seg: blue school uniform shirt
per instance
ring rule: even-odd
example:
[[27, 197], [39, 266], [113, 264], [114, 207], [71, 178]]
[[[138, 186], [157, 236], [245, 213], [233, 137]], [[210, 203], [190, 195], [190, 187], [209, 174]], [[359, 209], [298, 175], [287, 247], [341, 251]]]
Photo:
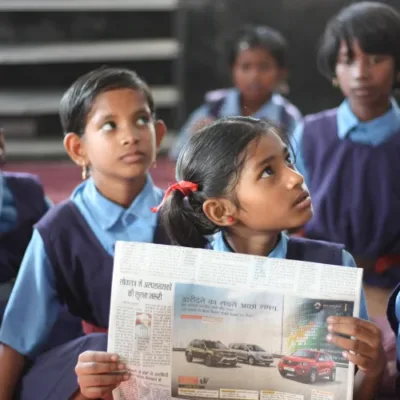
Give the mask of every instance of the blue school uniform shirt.
[[[15, 200], [13, 194], [10, 189], [3, 174], [0, 173], [0, 234], [9, 232], [16, 227], [18, 216]], [[46, 202], [49, 208], [53, 205], [50, 199], [46, 198]]]
[[[177, 159], [181, 150], [192, 134], [192, 130], [195, 125], [205, 119], [210, 117], [209, 112], [209, 105], [207, 102], [195, 110], [189, 117], [187, 121], [180, 131], [178, 138], [171, 150], [170, 155], [172, 159]], [[251, 117], [258, 118], [265, 118], [277, 123], [281, 123], [282, 108], [284, 103], [283, 97], [279, 94], [275, 93], [268, 101], [261, 106], [261, 108]], [[226, 90], [224, 100], [220, 112], [220, 117], [238, 116], [242, 115], [240, 103], [240, 94], [239, 90], [235, 88]], [[301, 115], [298, 109], [292, 106], [291, 121], [287, 129], [288, 133], [291, 134], [295, 128], [296, 124], [300, 120]]]
[[[8, 303], [0, 330], [0, 341], [26, 356], [34, 356], [40, 347], [46, 340], [57, 318], [60, 307], [56, 289], [54, 272], [46, 253], [43, 241], [38, 231], [34, 230], [32, 238], [25, 255], [12, 293]], [[157, 224], [157, 216], [149, 209], [160, 204], [163, 196], [162, 190], [154, 186], [152, 179], [149, 175], [143, 189], [127, 209], [112, 202], [100, 194], [91, 178], [77, 187], [73, 193], [71, 198], [93, 231], [98, 240], [107, 252], [113, 257], [115, 242], [119, 240], [147, 242], [152, 242]]]
[[[285, 233], [281, 233], [280, 238], [277, 244], [273, 250], [268, 254], [268, 257], [273, 258], [285, 259], [287, 254], [288, 241], [288, 237]], [[224, 252], [232, 252], [232, 250], [225, 240], [221, 232], [215, 235], [211, 244], [212, 248], [217, 251]], [[346, 267], [353, 267], [357, 268], [355, 261], [351, 255], [351, 254], [344, 250], [342, 252], [342, 265]], [[369, 319], [365, 297], [364, 291], [362, 291], [360, 303], [360, 318], [367, 320]]]
[[[374, 146], [377, 146], [385, 142], [400, 131], [400, 109], [395, 99], [391, 99], [391, 108], [383, 115], [373, 120], [365, 122], [361, 122], [354, 114], [347, 100], [343, 101], [337, 110], [337, 117], [338, 137], [343, 140], [347, 139], [353, 142]], [[297, 125], [293, 133], [292, 140], [295, 158], [295, 164], [297, 169], [304, 177], [306, 184], [309, 178], [307, 163], [302, 153], [302, 143], [304, 123], [300, 122]]]

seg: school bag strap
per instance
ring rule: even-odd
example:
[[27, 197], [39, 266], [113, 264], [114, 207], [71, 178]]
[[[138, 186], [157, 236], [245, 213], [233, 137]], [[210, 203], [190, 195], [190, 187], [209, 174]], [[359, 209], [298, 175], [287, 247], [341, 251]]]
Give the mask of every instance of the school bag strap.
[[205, 97], [205, 101], [208, 107], [208, 111], [209, 117], [213, 118], [214, 119], [219, 119], [221, 115], [221, 110], [224, 103], [227, 95], [228, 89], [220, 89], [218, 90], [214, 90], [206, 93]]
[[344, 246], [339, 244], [325, 242], [325, 241], [314, 240], [297, 237], [290, 237], [288, 241], [287, 254], [286, 258], [292, 260], [305, 261], [339, 266], [343, 264], [343, 254]]

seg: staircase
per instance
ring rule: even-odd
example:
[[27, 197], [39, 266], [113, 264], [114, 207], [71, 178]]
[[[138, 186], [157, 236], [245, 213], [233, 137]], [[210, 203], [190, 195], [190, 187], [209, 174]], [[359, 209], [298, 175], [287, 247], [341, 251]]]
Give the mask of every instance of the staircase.
[[[163, 118], [171, 130], [175, 127], [175, 116], [179, 95], [175, 82], [175, 65], [180, 51], [178, 42], [175, 37], [175, 16], [178, 0], [0, 0], [0, 122], [6, 133], [7, 155], [11, 158], [59, 158], [66, 155], [62, 145], [62, 133], [58, 117], [59, 102], [63, 92], [78, 76], [103, 65], [127, 67], [133, 69], [148, 82], [154, 94], [158, 117]], [[164, 151], [170, 146], [174, 134], [169, 134], [164, 143]]]

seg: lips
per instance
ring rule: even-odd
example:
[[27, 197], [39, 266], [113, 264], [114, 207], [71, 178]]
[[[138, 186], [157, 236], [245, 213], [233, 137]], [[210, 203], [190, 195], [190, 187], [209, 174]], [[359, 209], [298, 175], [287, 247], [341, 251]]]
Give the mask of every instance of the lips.
[[293, 205], [295, 206], [298, 205], [310, 197], [310, 195], [308, 191], [302, 191], [302, 192], [297, 198]]
[[367, 96], [373, 93], [373, 88], [371, 87], [356, 87], [351, 89], [352, 93], [353, 93], [358, 96]]
[[131, 152], [127, 153], [120, 157], [120, 160], [126, 163], [131, 164], [136, 163], [142, 161], [145, 156], [145, 153], [138, 151], [134, 151], [136, 152]]

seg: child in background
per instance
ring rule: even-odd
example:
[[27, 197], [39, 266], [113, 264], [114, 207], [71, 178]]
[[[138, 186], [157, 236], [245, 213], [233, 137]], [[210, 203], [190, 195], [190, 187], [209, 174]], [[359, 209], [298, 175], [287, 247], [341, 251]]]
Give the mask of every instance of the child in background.
[[[306, 223], [312, 216], [312, 204], [303, 178], [293, 166], [285, 136], [277, 127], [266, 121], [245, 117], [232, 117], [214, 123], [193, 136], [181, 152], [177, 165], [177, 175], [182, 181], [170, 187], [162, 206], [162, 221], [173, 244], [200, 248], [209, 247], [218, 251], [239, 253], [355, 267], [355, 263], [351, 255], [340, 245], [299, 238], [289, 238], [284, 232]], [[346, 317], [329, 317], [327, 340], [343, 349], [343, 356], [358, 366], [355, 386], [354, 399], [371, 400], [375, 398], [375, 393], [385, 365], [385, 358], [382, 347], [380, 330], [369, 321], [364, 296], [361, 297], [360, 318]], [[119, 370], [118, 355], [99, 352], [88, 352], [81, 355], [76, 369], [82, 393], [88, 398], [97, 398], [111, 390], [129, 376], [114, 373]], [[211, 245], [206, 238], [209, 235], [215, 235]], [[351, 340], [341, 335], [352, 336]]]
[[[21, 264], [23, 256], [31, 238], [34, 224], [38, 222], [43, 215], [47, 212], [51, 205], [51, 201], [46, 197], [42, 186], [37, 176], [26, 174], [7, 172], [0, 172], [0, 289], [0, 323], [6, 305], [11, 292]], [[4, 132], [0, 128], [0, 165], [2, 166], [5, 161], [5, 143]]]
[[[101, 68], [81, 77], [68, 89], [61, 102], [60, 114], [62, 126], [65, 133], [64, 145], [71, 159], [82, 168], [83, 183], [77, 187], [70, 199], [52, 208], [36, 226], [21, 266], [20, 272], [6, 310], [0, 332], [0, 399], [42, 399], [67, 400], [80, 397], [74, 369], [79, 354], [86, 349], [105, 350], [107, 346], [107, 334], [94, 332], [106, 332], [108, 326], [114, 249], [115, 241], [122, 240], [169, 243], [158, 224], [158, 216], [150, 212], [150, 207], [157, 205], [163, 196], [162, 191], [154, 185], [148, 171], [155, 162], [157, 150], [166, 130], [164, 123], [155, 119], [155, 107], [153, 97], [146, 83], [133, 72], [125, 69]], [[72, 314], [84, 321], [87, 335], [59, 346], [39, 355], [38, 350], [46, 340], [57, 318], [60, 305], [64, 305]], [[33, 360], [31, 367], [24, 371], [27, 359]]]
[[400, 14], [386, 4], [370, 2], [360, 2], [346, 7], [328, 23], [321, 44], [318, 57], [320, 70], [341, 90], [346, 98], [339, 107], [306, 117], [293, 134], [297, 168], [305, 178], [313, 200], [315, 211], [313, 219], [305, 225], [304, 233], [306, 237], [344, 244], [354, 256], [358, 266], [364, 268], [365, 281], [371, 285], [392, 288], [400, 281], [400, 165], [399, 161], [400, 147], [400, 110], [392, 95], [392, 90], [400, 85]]
[[229, 60], [233, 82], [235, 87], [231, 89], [214, 91], [206, 94], [205, 104], [193, 112], [182, 129], [174, 146], [171, 150], [170, 157], [176, 160], [182, 147], [199, 128], [221, 117], [242, 115], [268, 119], [285, 128], [289, 133], [293, 131], [297, 122], [301, 117], [299, 110], [277, 92], [285, 85], [288, 72], [287, 45], [285, 38], [278, 32], [266, 26], [255, 27], [249, 26], [240, 30], [229, 54]]

